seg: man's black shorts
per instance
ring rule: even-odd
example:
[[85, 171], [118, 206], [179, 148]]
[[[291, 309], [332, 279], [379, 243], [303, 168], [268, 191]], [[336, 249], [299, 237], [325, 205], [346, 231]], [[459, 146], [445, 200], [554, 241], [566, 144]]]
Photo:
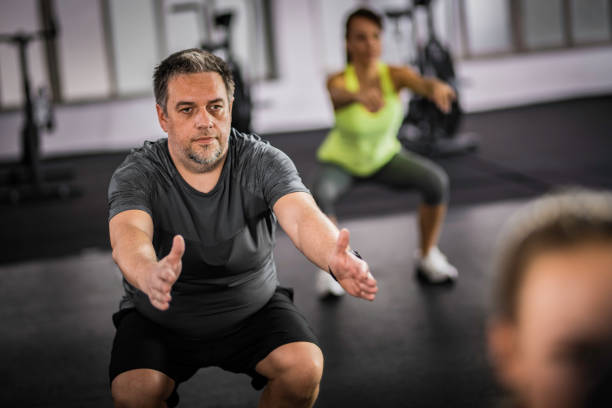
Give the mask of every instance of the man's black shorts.
[[[262, 389], [268, 380], [255, 371], [255, 366], [271, 352], [282, 345], [294, 342], [310, 342], [318, 345], [318, 340], [305, 319], [297, 310], [292, 302], [293, 290], [279, 286], [270, 300], [264, 307], [244, 321], [243, 325], [235, 332], [214, 341], [189, 339], [185, 339], [147, 319], [134, 308], [121, 310], [113, 315], [113, 321], [117, 329], [113, 345], [109, 370], [110, 384], [117, 375], [132, 369], [147, 368], [162, 372], [174, 380], [177, 386], [195, 374], [200, 367], [217, 366], [228, 371], [247, 374], [252, 377], [252, 384], [255, 389]], [[169, 407], [178, 404], [178, 396], [175, 389], [167, 402]]]

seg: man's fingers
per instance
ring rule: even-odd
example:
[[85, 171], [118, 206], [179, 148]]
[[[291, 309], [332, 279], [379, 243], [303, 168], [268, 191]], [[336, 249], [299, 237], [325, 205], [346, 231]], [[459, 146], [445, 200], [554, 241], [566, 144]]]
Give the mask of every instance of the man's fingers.
[[[151, 304], [158, 309], [165, 310], [169, 307], [169, 303], [172, 299], [171, 293], [172, 285], [176, 279], [170, 268], [166, 267], [159, 271], [157, 276], [154, 276], [150, 284], [148, 293]], [[163, 279], [167, 277], [172, 279]]]
[[366, 278], [362, 280], [361, 279], [360, 286], [363, 288], [373, 288], [377, 287], [377, 283], [375, 279], [373, 278]]
[[171, 247], [170, 253], [165, 258], [173, 264], [176, 265], [180, 262], [185, 250], [185, 243], [183, 237], [180, 235], [176, 235], [173, 240], [172, 249]]
[[161, 279], [171, 284], [175, 282], [178, 278], [181, 272], [182, 266], [182, 257], [185, 251], [185, 243], [183, 237], [180, 235], [176, 235], [173, 240], [172, 248], [167, 256], [160, 261], [160, 263], [168, 265], [170, 268], [164, 271], [159, 275]]
[[359, 283], [360, 287], [364, 290], [369, 290], [377, 287], [377, 283], [369, 271], [368, 270], [367, 275], [364, 276], [362, 275], [359, 281]]
[[160, 280], [152, 284], [152, 289], [157, 292], [164, 294], [169, 294], [171, 290], [172, 285], [166, 281]]
[[156, 308], [163, 311], [168, 309], [172, 298], [170, 294], [173, 285], [178, 278], [182, 267], [182, 263], [181, 259], [185, 250], [185, 242], [181, 235], [176, 235], [173, 240], [172, 247], [169, 254], [157, 264], [157, 268], [153, 270], [148, 285], [148, 291], [150, 303]]
[[172, 284], [177, 280], [177, 276], [170, 267], [167, 267], [162, 270], [158, 276], [160, 281], [171, 285]]
[[375, 297], [378, 290], [377, 283], [376, 281], [370, 272], [368, 265], [364, 261], [360, 261], [360, 264], [355, 272], [354, 278], [357, 284], [358, 291], [355, 295], [360, 298], [372, 301]]
[[165, 302], [160, 302], [156, 300], [152, 300], [151, 303], [154, 307], [160, 310], [164, 311], [168, 309], [169, 307], [169, 303]]
[[366, 300], [372, 301], [374, 300], [376, 295], [375, 294], [371, 294], [361, 293], [359, 297], [360, 297]]
[[159, 294], [154, 294], [151, 296], [151, 300], [153, 304], [153, 301], [159, 304], [169, 304], [171, 300], [171, 297], [167, 294], [161, 294], [157, 293]]
[[151, 296], [161, 300], [167, 300], [170, 296], [172, 285], [166, 282], [156, 279], [150, 284], [150, 292]]
[[150, 297], [149, 295], [150, 302], [154, 307], [160, 310], [166, 310], [170, 307], [169, 301], [164, 300], [157, 297], [153, 295], [151, 295]]
[[378, 291], [378, 288], [376, 282], [372, 276], [368, 273], [369, 276], [361, 282], [359, 286], [360, 290], [359, 296], [367, 300], [374, 300], [375, 296]]
[[337, 254], [344, 254], [348, 248], [350, 236], [349, 231], [345, 228], [344, 228], [340, 230], [337, 241], [335, 250]]

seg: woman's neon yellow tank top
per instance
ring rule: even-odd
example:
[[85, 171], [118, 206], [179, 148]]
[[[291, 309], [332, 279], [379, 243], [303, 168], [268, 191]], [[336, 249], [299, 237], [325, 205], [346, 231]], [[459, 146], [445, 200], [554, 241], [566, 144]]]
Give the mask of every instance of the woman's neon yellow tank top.
[[[397, 136], [403, 117], [402, 107], [399, 96], [394, 87], [387, 65], [379, 61], [378, 70], [385, 105], [378, 111], [373, 113], [369, 111], [360, 103], [354, 103], [335, 111], [335, 125], [317, 151], [317, 157], [320, 161], [338, 164], [354, 175], [365, 177], [374, 173], [390, 161], [393, 156], [401, 150], [401, 145]], [[344, 73], [345, 84], [348, 91], [355, 92], [359, 91], [359, 82], [353, 65], [348, 64]]]

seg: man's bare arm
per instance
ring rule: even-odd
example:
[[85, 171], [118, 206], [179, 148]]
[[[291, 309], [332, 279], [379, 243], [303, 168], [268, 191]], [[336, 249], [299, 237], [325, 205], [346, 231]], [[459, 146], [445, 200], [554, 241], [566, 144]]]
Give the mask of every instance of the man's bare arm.
[[349, 251], [349, 232], [345, 229], [339, 231], [335, 226], [319, 209], [311, 196], [307, 193], [299, 192], [288, 194], [280, 198], [275, 204], [273, 209], [281, 226], [289, 236], [297, 248], [312, 262], [325, 271], [331, 269], [338, 281], [349, 294], [369, 300], [373, 300], [378, 289], [366, 262], [358, 258]]
[[139, 210], [127, 210], [116, 215], [109, 221], [109, 229], [113, 258], [119, 267], [123, 275], [128, 282], [148, 295], [152, 305], [161, 310], [165, 310], [169, 307], [171, 287], [178, 278], [182, 267], [181, 258], [184, 252], [185, 246], [183, 238], [177, 235], [174, 239], [171, 251], [166, 257], [158, 261], [152, 242], [153, 236], [153, 223], [151, 217], [146, 212]]

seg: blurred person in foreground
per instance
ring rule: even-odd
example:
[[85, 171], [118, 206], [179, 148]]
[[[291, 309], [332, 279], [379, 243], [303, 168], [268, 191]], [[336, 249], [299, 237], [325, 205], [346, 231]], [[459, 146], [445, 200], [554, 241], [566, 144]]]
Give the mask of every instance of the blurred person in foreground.
[[[444, 283], [457, 279], [457, 269], [449, 263], [437, 246], [438, 238], [446, 212], [449, 195], [448, 177], [444, 170], [432, 161], [402, 148], [397, 136], [403, 119], [403, 110], [399, 94], [402, 90], [407, 89], [431, 99], [442, 112], [448, 112], [455, 97], [455, 92], [450, 86], [434, 78], [424, 78], [408, 66], [392, 66], [381, 61], [383, 19], [371, 9], [361, 8], [351, 13], [346, 20], [345, 35], [348, 64], [344, 70], [328, 77], [327, 87], [334, 110], [335, 125], [317, 151], [319, 166], [312, 190], [315, 199], [323, 211], [336, 224], [335, 204], [356, 183], [364, 181], [374, 182], [398, 188], [416, 190], [423, 196], [419, 211], [420, 248], [415, 255], [416, 266], [420, 276], [430, 283]], [[345, 291], [322, 269], [317, 276], [317, 290], [321, 296], [332, 295], [341, 296]]]
[[599, 192], [583, 190], [569, 190], [539, 198], [525, 206], [508, 221], [496, 254], [496, 283], [493, 296], [493, 307], [488, 328], [489, 353], [500, 381], [511, 393], [507, 406], [537, 408], [612, 407], [612, 192]]

